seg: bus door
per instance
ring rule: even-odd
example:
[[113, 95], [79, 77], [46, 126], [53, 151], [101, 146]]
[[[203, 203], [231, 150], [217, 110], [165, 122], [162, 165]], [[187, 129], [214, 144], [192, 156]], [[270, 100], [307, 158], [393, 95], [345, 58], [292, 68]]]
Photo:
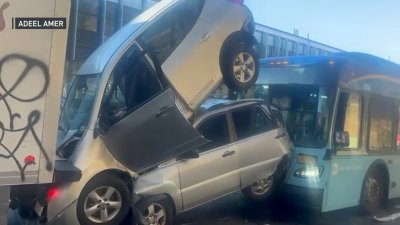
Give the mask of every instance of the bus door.
[[323, 211], [328, 211], [353, 206], [358, 204], [360, 193], [359, 188], [362, 184], [364, 175], [363, 168], [365, 167], [364, 162], [367, 154], [362, 145], [362, 137], [361, 132], [362, 128], [361, 124], [363, 111], [363, 101], [362, 96], [357, 93], [344, 91], [339, 93], [338, 100], [336, 107], [336, 113], [333, 128], [333, 140], [335, 149], [337, 153], [332, 157], [331, 162], [328, 181], [326, 191], [326, 200], [323, 206]]

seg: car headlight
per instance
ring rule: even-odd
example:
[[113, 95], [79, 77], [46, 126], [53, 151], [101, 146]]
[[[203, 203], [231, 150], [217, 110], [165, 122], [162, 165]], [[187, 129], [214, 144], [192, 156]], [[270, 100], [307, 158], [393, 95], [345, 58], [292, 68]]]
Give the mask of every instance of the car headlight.
[[323, 171], [323, 167], [319, 166], [309, 166], [302, 168], [298, 169], [294, 172], [294, 176], [296, 177], [303, 178], [312, 178], [319, 177], [321, 176]]

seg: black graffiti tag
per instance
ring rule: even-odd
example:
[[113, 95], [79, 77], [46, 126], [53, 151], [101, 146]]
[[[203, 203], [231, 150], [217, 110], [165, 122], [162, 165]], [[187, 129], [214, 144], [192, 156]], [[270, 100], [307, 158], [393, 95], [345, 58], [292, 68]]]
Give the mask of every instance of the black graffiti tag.
[[[25, 181], [25, 169], [30, 165], [34, 163], [34, 156], [27, 156], [23, 162], [22, 162], [16, 158], [15, 154], [21, 146], [28, 134], [32, 135], [46, 161], [46, 168], [49, 172], [53, 166], [51, 161], [46, 151], [43, 146], [35, 128], [40, 120], [41, 112], [37, 110], [30, 111], [26, 118], [22, 118], [21, 112], [16, 112], [9, 103], [10, 99], [14, 99], [22, 104], [31, 104], [43, 97], [47, 90], [50, 78], [48, 68], [43, 62], [20, 54], [10, 54], [0, 60], [0, 103], [4, 105], [8, 115], [9, 115], [9, 122], [8, 124], [0, 117], [0, 158], [11, 159], [15, 162], [19, 169], [22, 181]], [[31, 96], [27, 97], [18, 96], [16, 89], [20, 88], [24, 80], [33, 75], [36, 76], [41, 76], [44, 81], [38, 92]], [[15, 62], [22, 62], [25, 66], [20, 74], [10, 74], [16, 78], [14, 83], [5, 85], [4, 78], [6, 75], [4, 69], [5, 65], [9, 64]], [[6, 132], [15, 135], [20, 134], [20, 138], [15, 146], [7, 146], [5, 138]], [[19, 122], [24, 121], [25, 126], [21, 127], [15, 127], [15, 122], [18, 118]], [[40, 71], [39, 73], [32, 73], [33, 69]], [[35, 79], [40, 79], [40, 77], [35, 77]], [[24, 87], [22, 87], [28, 89], [31, 87]]]

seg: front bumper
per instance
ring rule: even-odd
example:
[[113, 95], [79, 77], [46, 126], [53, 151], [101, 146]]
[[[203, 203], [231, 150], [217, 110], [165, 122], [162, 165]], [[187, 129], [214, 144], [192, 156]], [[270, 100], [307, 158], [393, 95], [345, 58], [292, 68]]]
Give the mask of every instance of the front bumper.
[[322, 210], [322, 205], [323, 201], [324, 191], [323, 189], [318, 189], [308, 188], [292, 185], [286, 184], [281, 188], [282, 195], [289, 203], [305, 208], [320, 211]]

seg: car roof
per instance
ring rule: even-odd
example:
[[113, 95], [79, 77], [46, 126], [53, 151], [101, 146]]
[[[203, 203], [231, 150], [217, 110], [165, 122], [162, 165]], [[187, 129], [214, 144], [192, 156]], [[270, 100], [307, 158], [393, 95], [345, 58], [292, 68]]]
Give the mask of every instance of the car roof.
[[194, 124], [194, 126], [196, 126], [208, 116], [224, 112], [238, 108], [251, 105], [265, 105], [269, 107], [271, 107], [262, 99], [251, 99], [233, 100], [225, 99], [211, 98], [211, 100], [209, 99], [205, 102], [210, 101], [218, 102], [215, 104], [210, 106], [202, 112], [197, 114]]

